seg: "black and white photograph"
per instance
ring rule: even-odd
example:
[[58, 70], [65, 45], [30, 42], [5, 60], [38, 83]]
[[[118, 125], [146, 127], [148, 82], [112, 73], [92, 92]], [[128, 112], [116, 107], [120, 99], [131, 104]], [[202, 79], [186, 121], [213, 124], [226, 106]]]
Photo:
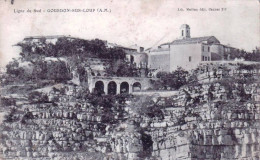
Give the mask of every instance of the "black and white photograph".
[[122, 1], [116, 0], [3, 0], [0, 3], [0, 160], [260, 160], [260, 154], [260, 0], [255, 0], [128, 0]]

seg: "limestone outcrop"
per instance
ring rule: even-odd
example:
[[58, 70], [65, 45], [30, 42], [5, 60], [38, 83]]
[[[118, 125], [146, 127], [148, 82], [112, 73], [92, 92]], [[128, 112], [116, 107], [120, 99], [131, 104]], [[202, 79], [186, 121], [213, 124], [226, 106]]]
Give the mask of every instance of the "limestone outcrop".
[[11, 102], [1, 127], [1, 150], [3, 159], [107, 159], [158, 159], [167, 160], [188, 159], [192, 160], [203, 159], [242, 159], [246, 160], [253, 159], [259, 159], [260, 153], [259, 139], [260, 129], [260, 83], [256, 81], [248, 83], [235, 81], [228, 84], [224, 80], [197, 84], [193, 84], [182, 87], [176, 95], [168, 97], [151, 96], [149, 100], [155, 107], [144, 110], [147, 99], [140, 101], [144, 108], [136, 108], [136, 100], [146, 96], [137, 96], [119, 97], [109, 106], [111, 98], [101, 97], [97, 99], [87, 92], [83, 92], [85, 88], [76, 85], [64, 84], [58, 89], [53, 89], [47, 92], [39, 91], [43, 96], [34, 96], [30, 99], [22, 98], [17, 98], [15, 103]]

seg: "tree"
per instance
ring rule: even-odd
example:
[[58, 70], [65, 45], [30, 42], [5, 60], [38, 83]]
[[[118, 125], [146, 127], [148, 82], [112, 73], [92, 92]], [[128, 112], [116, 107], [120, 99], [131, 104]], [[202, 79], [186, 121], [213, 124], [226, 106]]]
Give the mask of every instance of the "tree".
[[16, 104], [16, 100], [13, 98], [9, 98], [1, 97], [0, 99], [1, 105], [2, 107], [11, 106]]
[[7, 73], [4, 77], [6, 78], [6, 82], [8, 83], [17, 82], [24, 82], [29, 81], [31, 77], [30, 78], [30, 74], [26, 72], [24, 68], [19, 66], [19, 61], [16, 59], [15, 59], [9, 63], [6, 67], [7, 71], [6, 73]]
[[17, 77], [21, 75], [24, 71], [20, 66], [19, 68], [19, 64], [18, 60], [14, 59], [14, 60], [9, 63], [10, 64], [7, 64], [6, 68], [7, 74], [11, 74], [16, 76]]
[[10, 123], [15, 122], [19, 120], [19, 118], [20, 117], [16, 116], [17, 113], [17, 109], [15, 108], [11, 108], [10, 113], [4, 116], [4, 122], [6, 122]]
[[158, 103], [158, 99], [157, 101], [152, 100], [155, 98], [152, 96], [141, 96], [139, 97], [134, 97], [137, 99], [132, 99], [130, 106], [133, 111], [135, 111], [135, 113], [139, 113], [138, 114], [143, 116], [143, 115], [147, 116], [151, 118], [157, 117], [163, 119], [164, 117], [164, 115], [162, 111], [160, 106], [156, 103]]
[[128, 62], [123, 62], [125, 61], [121, 62], [118, 66], [118, 69], [116, 73], [117, 76], [122, 77], [137, 77], [138, 75], [137, 68], [132, 65]]
[[66, 66], [65, 62], [61, 61], [57, 61], [59, 62], [50, 62], [52, 63], [48, 64], [48, 68], [47, 77], [49, 80], [54, 80], [56, 82], [64, 82], [71, 79], [72, 77], [70, 73], [69, 68]]
[[75, 55], [79, 55], [83, 57], [99, 58], [104, 59], [124, 59], [126, 54], [122, 49], [117, 47], [111, 48], [107, 48], [105, 42], [102, 40], [96, 39], [92, 40], [76, 39], [68, 37], [60, 37], [62, 38], [58, 38], [55, 44], [46, 41], [46, 38], [42, 38], [38, 40], [40, 41], [35, 42], [28, 40], [25, 42], [18, 43], [17, 45], [21, 47], [23, 52], [19, 54], [24, 58], [28, 57], [32, 57], [36, 55], [51, 57], [60, 57], [64, 56], [69, 57]]
[[47, 63], [46, 61], [37, 61], [34, 65], [32, 73], [31, 78], [32, 79], [36, 80], [47, 79], [47, 74], [48, 70]]
[[36, 91], [32, 91], [34, 92], [30, 92], [28, 96], [28, 98], [29, 102], [34, 103], [44, 103], [48, 102], [48, 96], [46, 94]]
[[156, 85], [160, 87], [160, 88], [167, 89], [167, 88], [174, 89], [179, 89], [180, 87], [189, 83], [195, 82], [197, 81], [197, 77], [194, 75], [190, 75], [188, 71], [186, 71], [180, 67], [178, 67], [177, 70], [174, 71], [170, 73], [166, 72], [160, 72], [156, 75], [159, 80], [160, 81], [154, 81], [154, 86]]

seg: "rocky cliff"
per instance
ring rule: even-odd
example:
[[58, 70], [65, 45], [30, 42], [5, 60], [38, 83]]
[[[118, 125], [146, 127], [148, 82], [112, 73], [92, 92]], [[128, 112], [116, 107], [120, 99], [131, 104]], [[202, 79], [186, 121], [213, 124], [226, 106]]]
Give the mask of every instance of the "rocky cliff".
[[5, 112], [4, 120], [1, 125], [1, 150], [3, 159], [129, 159], [161, 159], [165, 160], [186, 159], [259, 159], [260, 153], [259, 141], [260, 113], [260, 82], [255, 80], [231, 78], [213, 81], [187, 85], [179, 89], [178, 93], [171, 97], [149, 96], [133, 96], [129, 95], [105, 96], [98, 97], [87, 92], [86, 88], [73, 84], [60, 84], [47, 88], [41, 88], [31, 91], [26, 84], [28, 95], [18, 93], [24, 86], [12, 86], [14, 93], [1, 94], [2, 108]]
[[[154, 120], [150, 126], [150, 131], [153, 141], [153, 154], [163, 159], [258, 159], [260, 154], [259, 145], [259, 117], [259, 83], [255, 83], [247, 85], [243, 84], [234, 84], [238, 86], [232, 89], [233, 95], [236, 98], [231, 98], [224, 86], [219, 83], [213, 83], [187, 87], [176, 96], [173, 106], [168, 108], [164, 109], [164, 120]], [[244, 95], [239, 90], [239, 85], [244, 85], [245, 91]], [[247, 99], [243, 101], [245, 95]], [[212, 95], [211, 99], [208, 95]]]

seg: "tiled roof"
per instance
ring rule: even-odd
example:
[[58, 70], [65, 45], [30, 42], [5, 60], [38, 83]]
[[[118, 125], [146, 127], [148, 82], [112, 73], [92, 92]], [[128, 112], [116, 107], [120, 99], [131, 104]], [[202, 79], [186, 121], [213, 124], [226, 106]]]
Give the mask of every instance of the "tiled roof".
[[167, 45], [171, 44], [175, 45], [176, 44], [187, 44], [198, 43], [202, 43], [200, 42], [206, 41], [215, 36], [206, 36], [204, 37], [198, 37], [192, 38], [178, 39], [168, 43], [161, 44], [161, 46], [163, 45]]

